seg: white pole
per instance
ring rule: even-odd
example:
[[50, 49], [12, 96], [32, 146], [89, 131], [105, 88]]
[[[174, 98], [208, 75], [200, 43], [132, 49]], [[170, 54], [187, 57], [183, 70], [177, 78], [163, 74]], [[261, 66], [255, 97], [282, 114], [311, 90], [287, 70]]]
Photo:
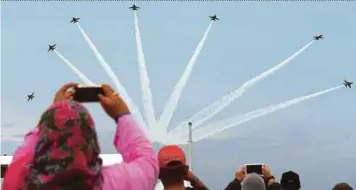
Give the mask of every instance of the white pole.
[[192, 135], [192, 122], [188, 122], [189, 135], [188, 144], [188, 164], [190, 168], [191, 172], [192, 170], [192, 146], [193, 142]]

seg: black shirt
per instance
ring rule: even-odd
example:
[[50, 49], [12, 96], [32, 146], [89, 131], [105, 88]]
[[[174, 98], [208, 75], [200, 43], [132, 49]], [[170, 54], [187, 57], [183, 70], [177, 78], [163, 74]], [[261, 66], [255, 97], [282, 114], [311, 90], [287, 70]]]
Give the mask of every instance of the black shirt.
[[207, 188], [203, 187], [186, 187], [185, 190], [209, 190]]

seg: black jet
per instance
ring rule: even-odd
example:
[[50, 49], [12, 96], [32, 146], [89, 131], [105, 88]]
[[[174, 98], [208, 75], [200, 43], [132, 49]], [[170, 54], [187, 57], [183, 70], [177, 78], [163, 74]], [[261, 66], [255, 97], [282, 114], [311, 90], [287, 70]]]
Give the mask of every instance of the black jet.
[[354, 82], [349, 82], [345, 80], [344, 79], [344, 83], [343, 83], [346, 88], [351, 88], [351, 86], [353, 83]]
[[209, 16], [211, 20], [215, 21], [220, 19], [215, 15], [211, 16]]
[[48, 52], [52, 51], [56, 49], [56, 44], [52, 45], [49, 45], [49, 47]]
[[323, 35], [321, 34], [319, 35], [317, 35], [313, 37], [316, 41], [317, 40], [323, 39]]
[[140, 9], [140, 7], [139, 7], [134, 4], [132, 5], [134, 6], [128, 7], [131, 9], [135, 11], [136, 10]]
[[71, 19], [70, 23], [75, 23], [79, 22], [79, 19], [81, 18], [77, 17], [72, 17], [72, 21]]
[[188, 126], [192, 127], [190, 126], [192, 126], [192, 122], [188, 122]]
[[27, 95], [28, 99], [28, 101], [32, 100], [34, 97], [34, 93]]

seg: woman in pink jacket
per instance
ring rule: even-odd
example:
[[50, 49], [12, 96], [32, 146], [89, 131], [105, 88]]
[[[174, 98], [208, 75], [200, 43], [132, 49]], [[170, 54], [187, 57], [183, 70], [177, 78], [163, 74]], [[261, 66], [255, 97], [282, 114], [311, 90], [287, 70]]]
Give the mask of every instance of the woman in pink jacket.
[[101, 105], [107, 114], [114, 119], [117, 126], [114, 138], [114, 145], [117, 151], [122, 154], [124, 163], [103, 167], [101, 158], [99, 156], [100, 150], [94, 125], [93, 119], [85, 108], [80, 104], [71, 100], [73, 93], [68, 92], [68, 89], [77, 85], [75, 84], [67, 84], [59, 90], [54, 100], [54, 104], [44, 112], [37, 127], [26, 135], [23, 145], [18, 148], [8, 169], [3, 182], [2, 190], [153, 190], [157, 181], [159, 169], [157, 160], [150, 142], [133, 118], [123, 100], [107, 85], [103, 85], [103, 95], [99, 95]]

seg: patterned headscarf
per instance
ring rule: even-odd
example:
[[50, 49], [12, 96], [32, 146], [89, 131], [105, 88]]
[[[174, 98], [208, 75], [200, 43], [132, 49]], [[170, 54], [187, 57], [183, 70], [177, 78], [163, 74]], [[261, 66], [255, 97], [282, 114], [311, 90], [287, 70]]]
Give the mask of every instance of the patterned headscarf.
[[34, 157], [30, 165], [26, 176], [24, 189], [29, 190], [101, 190], [103, 181], [100, 172], [102, 161], [99, 157], [100, 149], [98, 143], [93, 120], [86, 109], [78, 103], [73, 101], [63, 101], [54, 104], [43, 114], [37, 127], [39, 128], [39, 140], [35, 146]]

